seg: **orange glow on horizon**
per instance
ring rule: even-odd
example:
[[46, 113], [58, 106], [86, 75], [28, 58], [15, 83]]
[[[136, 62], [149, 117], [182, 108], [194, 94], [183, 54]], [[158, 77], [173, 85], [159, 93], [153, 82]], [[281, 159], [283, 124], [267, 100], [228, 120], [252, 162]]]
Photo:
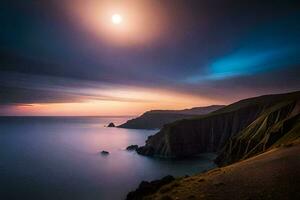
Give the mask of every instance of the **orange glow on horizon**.
[[[67, 103], [47, 103], [39, 104], [19, 105], [11, 108], [11, 115], [47, 116], [136, 116], [141, 114], [146, 111], [156, 109], [170, 109], [175, 110], [208, 105], [217, 104], [221, 104], [221, 102], [210, 99], [194, 96], [168, 92], [158, 91], [152, 90], [154, 91], [120, 91], [118, 92], [114, 91], [120, 100], [103, 100], [87, 99], [81, 102]], [[125, 100], [128, 96], [132, 96], [132, 99]]]

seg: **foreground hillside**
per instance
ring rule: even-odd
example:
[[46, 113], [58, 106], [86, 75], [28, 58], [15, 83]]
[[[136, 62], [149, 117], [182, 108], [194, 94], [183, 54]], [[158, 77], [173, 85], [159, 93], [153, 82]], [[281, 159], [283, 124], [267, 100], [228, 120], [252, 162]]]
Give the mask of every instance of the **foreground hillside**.
[[201, 116], [177, 121], [173, 123], [165, 125], [157, 134], [148, 138], [145, 146], [138, 149], [138, 153], [145, 155], [168, 157], [180, 157], [191, 156], [207, 152], [216, 152], [220, 153], [217, 160], [218, 164], [228, 164], [260, 153], [277, 144], [282, 144], [298, 138], [300, 106], [300, 92], [295, 92], [286, 94], [269, 95], [242, 100], [211, 113]]
[[211, 105], [213, 106], [201, 107], [197, 107], [189, 109], [179, 110], [154, 110], [146, 112], [140, 116], [134, 119], [132, 119], [123, 124], [118, 127], [122, 128], [143, 129], [157, 129], [162, 128], [164, 124], [170, 123], [175, 121], [177, 120], [189, 118], [194, 117], [198, 115], [208, 114], [209, 113], [217, 110], [224, 107], [223, 105]]
[[226, 167], [214, 169], [203, 174], [193, 176], [185, 178], [179, 178], [161, 187], [155, 192], [147, 196], [142, 196], [140, 193], [138, 197], [133, 195], [127, 200], [214, 200], [230, 200], [234, 199], [245, 200], [260, 200], [295, 200], [300, 199], [300, 193], [299, 189], [300, 183], [300, 149], [299, 140], [287, 145], [271, 150], [262, 154]]

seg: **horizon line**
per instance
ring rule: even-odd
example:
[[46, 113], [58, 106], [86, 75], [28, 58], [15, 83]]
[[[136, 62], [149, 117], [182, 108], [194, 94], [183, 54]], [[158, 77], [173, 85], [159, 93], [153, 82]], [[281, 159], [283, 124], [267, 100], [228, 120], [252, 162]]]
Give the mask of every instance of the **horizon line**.
[[98, 115], [81, 115], [83, 116], [79, 115], [64, 115], [66, 116], [58, 115], [0, 115], [0, 117], [100, 117], [105, 118], [112, 117], [117, 118], [134, 117], [139, 116], [137, 115], [118, 115], [114, 116]]

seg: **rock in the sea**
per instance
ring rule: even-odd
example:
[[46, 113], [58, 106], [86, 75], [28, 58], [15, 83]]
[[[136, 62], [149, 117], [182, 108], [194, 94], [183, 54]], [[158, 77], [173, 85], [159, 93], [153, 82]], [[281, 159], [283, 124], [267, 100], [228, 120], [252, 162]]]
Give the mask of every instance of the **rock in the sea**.
[[108, 127], [115, 127], [115, 124], [111, 122], [112, 123], [109, 123]]
[[101, 155], [109, 155], [109, 152], [107, 151], [103, 151], [105, 150], [101, 151]]
[[142, 155], [153, 156], [154, 154], [154, 148], [151, 146], [141, 146], [143, 147], [138, 147], [136, 150], [137, 153]]
[[139, 186], [136, 190], [129, 193], [128, 194], [126, 198], [126, 200], [140, 200], [144, 197], [148, 195], [152, 194], [159, 190], [162, 186], [167, 184], [175, 180], [174, 176], [168, 175], [159, 180], [155, 180], [150, 182], [146, 181], [142, 181]]
[[127, 147], [126, 150], [130, 151], [134, 151], [138, 149], [139, 146], [137, 145], [131, 145]]

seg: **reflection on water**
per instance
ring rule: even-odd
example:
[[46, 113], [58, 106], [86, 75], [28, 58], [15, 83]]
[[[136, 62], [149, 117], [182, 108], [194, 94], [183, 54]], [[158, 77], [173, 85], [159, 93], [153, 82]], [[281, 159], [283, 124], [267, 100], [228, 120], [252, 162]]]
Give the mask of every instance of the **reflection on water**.
[[[103, 127], [111, 121], [118, 124], [127, 120], [126, 118], [68, 117], [59, 117], [55, 118], [44, 117], [40, 118], [0, 118], [0, 199], [44, 199], [101, 200], [113, 200], [124, 199], [128, 191], [137, 187], [140, 181], [156, 179], [169, 174], [179, 176], [196, 173], [215, 166], [208, 157], [203, 157], [196, 160], [169, 160], [155, 159], [141, 156], [133, 152], [128, 152], [124, 150], [130, 144], [142, 145], [147, 137], [157, 131], [141, 130], [134, 130]], [[108, 156], [103, 156], [99, 153], [103, 150], [111, 152]]]

